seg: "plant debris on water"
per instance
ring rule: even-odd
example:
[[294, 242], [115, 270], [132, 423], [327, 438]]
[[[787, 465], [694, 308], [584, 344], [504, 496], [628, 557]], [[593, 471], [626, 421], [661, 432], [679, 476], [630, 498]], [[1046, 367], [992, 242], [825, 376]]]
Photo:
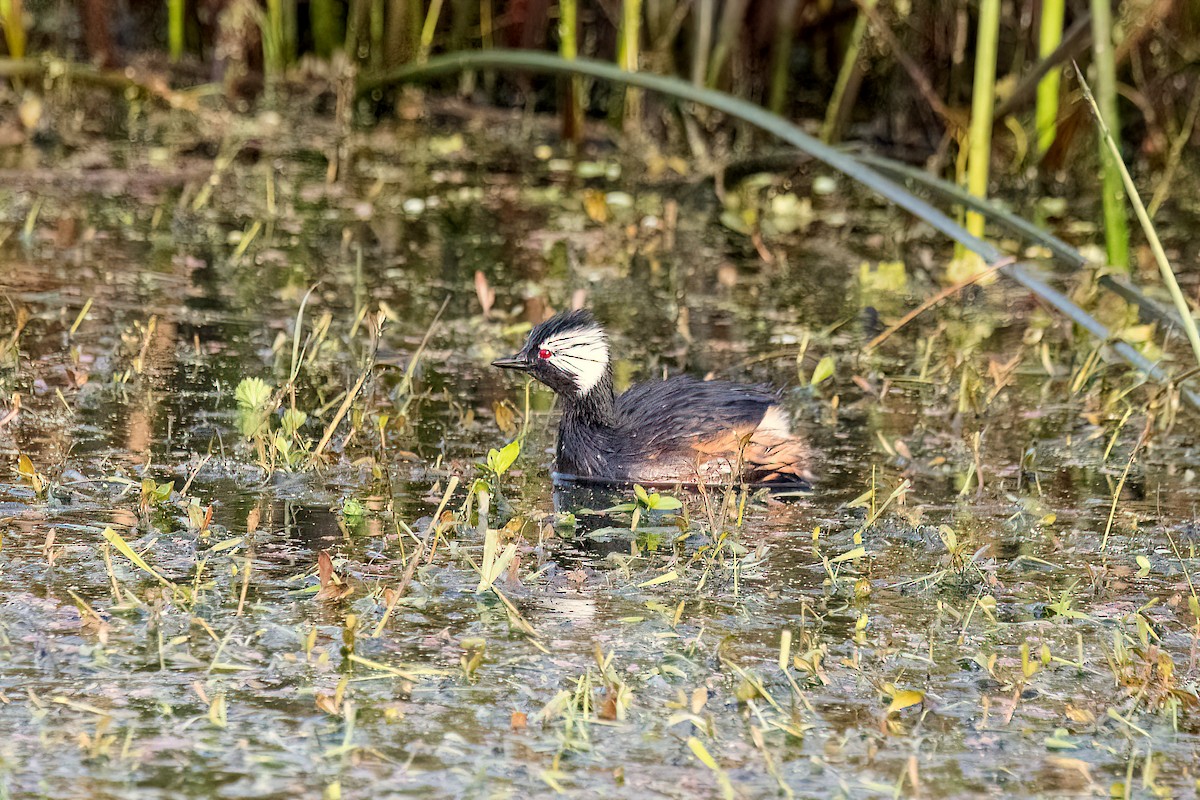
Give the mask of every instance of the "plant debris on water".
[[[273, 119], [260, 120], [261, 157], [238, 159], [233, 137], [202, 178], [64, 188], [49, 181], [2, 188], [5, 289], [0, 436], [10, 468], [0, 487], [0, 797], [549, 796], [1192, 796], [1200, 785], [1197, 425], [1174, 384], [1150, 383], [1011, 284], [980, 282], [881, 335], [935, 291], [945, 243], [816, 166], [712, 190], [657, 155], [586, 149], [572, 160], [551, 135], [516, 119], [355, 134], [353, 164], [337, 183]], [[784, 498], [739, 487], [582, 489], [552, 485], [553, 395], [489, 367], [551, 309], [589, 305], [610, 329], [618, 384], [680, 372], [775, 384], [818, 455], [812, 492]], [[1154, 362], [1166, 358], [1161, 330], [1129, 324], [1117, 332]], [[198, 166], [158, 164], [166, 177]]]

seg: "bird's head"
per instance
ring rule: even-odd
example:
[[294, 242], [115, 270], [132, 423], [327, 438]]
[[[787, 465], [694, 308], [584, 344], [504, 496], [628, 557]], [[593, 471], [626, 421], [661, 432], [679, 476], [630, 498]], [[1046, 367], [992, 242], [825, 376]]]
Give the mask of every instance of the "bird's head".
[[609, 373], [609, 344], [605, 331], [587, 310], [578, 310], [559, 314], [535, 327], [531, 332], [523, 348], [514, 355], [494, 361], [493, 366], [527, 372], [562, 396], [581, 399], [603, 384]]

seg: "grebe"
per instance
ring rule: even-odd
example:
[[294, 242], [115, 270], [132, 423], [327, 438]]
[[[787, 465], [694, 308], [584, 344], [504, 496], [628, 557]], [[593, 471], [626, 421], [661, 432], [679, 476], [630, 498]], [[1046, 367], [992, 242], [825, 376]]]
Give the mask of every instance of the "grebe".
[[722, 381], [702, 381], [685, 376], [636, 385], [618, 396], [614, 391], [608, 335], [587, 310], [558, 314], [534, 328], [519, 353], [493, 361], [493, 366], [526, 372], [557, 393], [564, 407], [558, 431], [554, 475], [556, 481], [598, 483], [689, 484], [724, 484], [730, 481], [781, 488], [808, 486], [809, 447], [793, 431], [775, 393], [761, 387]]

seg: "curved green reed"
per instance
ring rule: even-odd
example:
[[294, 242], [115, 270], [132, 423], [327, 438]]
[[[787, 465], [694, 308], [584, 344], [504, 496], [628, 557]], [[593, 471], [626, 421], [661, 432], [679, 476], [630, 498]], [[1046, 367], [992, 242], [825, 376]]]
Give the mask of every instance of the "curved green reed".
[[[704, 105], [754, 125], [864, 185], [915, 216], [993, 265], [1006, 255], [991, 243], [973, 235], [943, 212], [848, 153], [821, 142], [787, 120], [752, 103], [720, 91], [703, 88], [674, 77], [638, 72], [628, 72], [610, 64], [588, 59], [565, 60], [550, 53], [518, 50], [455, 52], [436, 57], [421, 65], [406, 65], [375, 75], [363, 75], [357, 83], [360, 95], [396, 83], [417, 82], [472, 69], [505, 69], [555, 74], [581, 75], [653, 91], [680, 100]], [[1136, 369], [1158, 382], [1170, 382], [1171, 376], [1126, 342], [1112, 339], [1108, 328], [1023, 266], [1015, 264], [1000, 270], [1096, 337], [1107, 342], [1120, 357]], [[1185, 389], [1182, 394], [1193, 407], [1200, 411], [1200, 396]]]

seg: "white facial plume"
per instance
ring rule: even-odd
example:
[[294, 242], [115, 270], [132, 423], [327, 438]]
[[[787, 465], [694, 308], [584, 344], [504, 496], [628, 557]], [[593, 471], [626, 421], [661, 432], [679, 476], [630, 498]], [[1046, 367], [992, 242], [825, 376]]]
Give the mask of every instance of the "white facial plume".
[[573, 376], [579, 389], [580, 395], [585, 395], [597, 385], [605, 373], [609, 362], [609, 348], [607, 336], [601, 327], [593, 325], [587, 327], [570, 329], [541, 342], [540, 349], [550, 353], [549, 363]]

